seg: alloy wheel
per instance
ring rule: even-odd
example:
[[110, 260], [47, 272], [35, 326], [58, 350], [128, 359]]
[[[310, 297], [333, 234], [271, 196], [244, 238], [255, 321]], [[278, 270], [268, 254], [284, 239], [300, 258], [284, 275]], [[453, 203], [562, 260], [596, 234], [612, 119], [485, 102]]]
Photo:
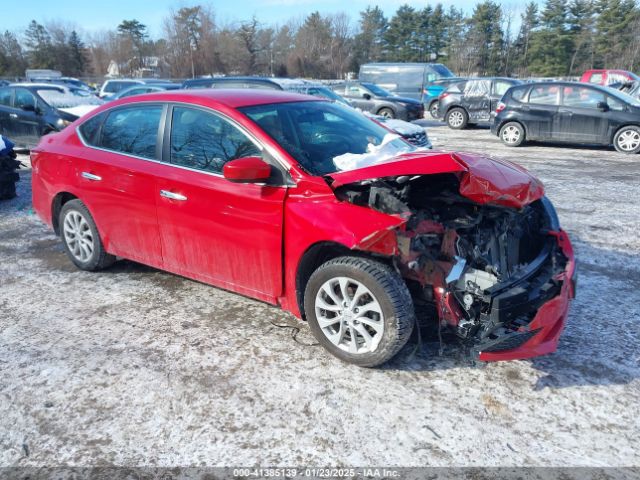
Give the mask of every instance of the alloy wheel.
[[337, 347], [351, 354], [359, 354], [375, 352], [381, 340], [384, 332], [384, 318], [381, 305], [371, 291], [360, 282], [348, 277], [334, 277], [323, 284], [316, 295], [315, 302], [316, 317], [322, 333]]
[[449, 114], [449, 124], [453, 127], [459, 127], [463, 124], [464, 120], [464, 116], [459, 110], [455, 110]]
[[70, 251], [74, 258], [83, 263], [88, 262], [92, 257], [94, 250], [94, 241], [91, 229], [87, 221], [82, 214], [74, 210], [70, 210], [64, 218], [63, 229], [64, 237]]

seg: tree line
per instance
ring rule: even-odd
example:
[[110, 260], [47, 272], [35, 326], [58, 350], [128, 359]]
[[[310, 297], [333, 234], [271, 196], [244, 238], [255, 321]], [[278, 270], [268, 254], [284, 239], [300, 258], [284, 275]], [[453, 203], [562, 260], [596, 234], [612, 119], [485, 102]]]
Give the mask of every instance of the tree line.
[[634, 71], [640, 63], [640, 6], [637, 0], [548, 0], [542, 5], [530, 1], [521, 12], [492, 0], [482, 0], [468, 13], [454, 6], [446, 8], [440, 3], [419, 8], [403, 4], [389, 19], [378, 6], [369, 6], [354, 20], [344, 13], [324, 14], [314, 12], [301, 19], [292, 19], [281, 25], [268, 25], [255, 18], [229, 24], [217, 23], [213, 8], [203, 5], [186, 6], [169, 12], [164, 21], [160, 38], [150, 39], [147, 26], [135, 19], [122, 21], [113, 31], [79, 33], [73, 26], [60, 22], [41, 24], [34, 20], [19, 34], [9, 31], [0, 34], [0, 77], [22, 77], [26, 68], [57, 69], [70, 76], [103, 76], [112, 61], [117, 63], [121, 76], [135, 75], [148, 67], [166, 77], [181, 78], [217, 74], [264, 75], [322, 78], [342, 78], [349, 72], [357, 72], [360, 64], [375, 61], [404, 62], [441, 62], [460, 75], [575, 76], [590, 68], [621, 68]]

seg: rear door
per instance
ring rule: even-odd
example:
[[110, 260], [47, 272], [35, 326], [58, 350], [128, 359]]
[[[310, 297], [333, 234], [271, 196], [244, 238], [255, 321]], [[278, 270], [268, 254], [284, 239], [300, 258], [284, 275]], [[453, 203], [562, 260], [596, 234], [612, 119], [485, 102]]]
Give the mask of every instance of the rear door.
[[109, 252], [130, 259], [149, 265], [162, 267], [162, 255], [156, 209], [155, 173], [159, 165], [160, 148], [158, 139], [165, 107], [160, 104], [150, 104], [126, 105], [109, 110], [92, 118], [78, 128], [81, 141], [90, 148], [80, 146], [72, 153], [75, 157], [72, 162], [78, 195], [88, 206], [98, 226]]
[[163, 158], [165, 162], [157, 174], [155, 192], [165, 268], [178, 273], [274, 303], [282, 288], [282, 246], [283, 208], [286, 188], [281, 185], [232, 183], [221, 175], [224, 164], [233, 159], [250, 156], [261, 156], [267, 160], [268, 156], [250, 135], [228, 118], [208, 109], [175, 104], [169, 112], [165, 134]]
[[489, 119], [490, 105], [491, 80], [486, 79], [480, 80], [472, 80], [467, 82], [465, 86], [462, 103], [467, 110], [471, 122], [478, 121], [485, 121]]
[[559, 104], [561, 86], [551, 83], [547, 84], [534, 85], [529, 92], [528, 104], [522, 107], [526, 113], [528, 118], [527, 125], [527, 135], [529, 139], [550, 140], [559, 140], [557, 128], [556, 124]]
[[604, 92], [586, 86], [568, 85], [562, 88], [562, 103], [558, 111], [558, 137], [565, 141], [587, 143], [602, 143], [607, 136], [609, 118], [610, 114], [608, 110], [600, 110], [597, 106], [607, 103], [607, 97]]

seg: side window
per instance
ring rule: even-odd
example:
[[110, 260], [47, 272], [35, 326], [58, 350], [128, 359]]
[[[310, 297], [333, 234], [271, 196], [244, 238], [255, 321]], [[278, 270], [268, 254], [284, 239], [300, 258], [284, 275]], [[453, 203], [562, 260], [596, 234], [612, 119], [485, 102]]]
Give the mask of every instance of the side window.
[[587, 108], [596, 109], [599, 102], [606, 102], [606, 97], [604, 93], [590, 88], [571, 86], [566, 86], [563, 90], [563, 105], [568, 107]]
[[588, 81], [590, 83], [598, 84], [602, 84], [603, 82], [603, 74], [601, 73], [592, 73]]
[[500, 96], [504, 95], [504, 93], [513, 85], [510, 83], [505, 81], [497, 80], [495, 82], [493, 86], [494, 94]]
[[369, 92], [363, 88], [357, 85], [350, 85], [349, 87], [348, 85], [346, 92], [347, 92], [347, 96], [361, 98], [365, 94], [370, 94], [370, 92]]
[[559, 105], [559, 100], [558, 96], [560, 88], [559, 86], [551, 84], [548, 85], [541, 85], [535, 86], [531, 89], [529, 97], [529, 103], [533, 104], [552, 105]]
[[249, 156], [261, 156], [262, 152], [243, 132], [218, 115], [197, 109], [181, 107], [173, 107], [172, 122], [170, 138], [170, 163], [213, 173], [222, 173], [223, 165], [231, 160]]
[[162, 110], [161, 106], [138, 106], [111, 110], [102, 128], [101, 146], [106, 149], [156, 160], [156, 147], [158, 132]]
[[100, 146], [99, 142], [99, 138], [100, 128], [106, 116], [106, 113], [101, 113], [91, 118], [78, 127], [81, 134], [86, 143], [92, 146]]
[[36, 103], [36, 99], [32, 93], [25, 89], [18, 88], [15, 95], [14, 104], [15, 108], [23, 109], [26, 107], [31, 107], [35, 110]]
[[623, 111], [627, 108], [626, 107], [624, 103], [610, 96], [607, 96], [607, 103], [610, 109], [616, 111]]
[[0, 88], [0, 105], [7, 106], [11, 106], [11, 98], [13, 89], [11, 88]]

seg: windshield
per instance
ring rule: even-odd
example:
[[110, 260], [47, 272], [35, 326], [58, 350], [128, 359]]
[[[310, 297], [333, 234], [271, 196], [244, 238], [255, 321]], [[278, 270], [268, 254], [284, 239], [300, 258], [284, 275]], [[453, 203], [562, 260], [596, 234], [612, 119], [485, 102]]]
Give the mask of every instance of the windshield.
[[285, 149], [306, 171], [314, 175], [323, 175], [345, 170], [360, 168], [383, 162], [403, 153], [417, 151], [415, 147], [355, 110], [324, 101], [308, 101], [244, 107], [239, 109]]
[[441, 78], [448, 78], [455, 77], [455, 75], [445, 66], [441, 64], [434, 64], [429, 67]]
[[86, 92], [75, 92], [71, 90], [65, 90], [53, 88], [43, 88], [37, 90], [37, 94], [50, 106], [56, 108], [69, 108], [82, 105], [100, 105], [104, 102], [92, 95], [86, 95]]
[[345, 105], [349, 105], [349, 102], [339, 95], [328, 88], [324, 87], [312, 87], [308, 89], [307, 94], [315, 96], [319, 96], [341, 103]]
[[640, 107], [640, 100], [631, 95], [628, 94], [614, 89], [609, 89], [609, 94], [616, 97], [629, 104], [630, 104], [635, 107]]
[[368, 89], [377, 96], [382, 97], [389, 97], [393, 95], [388, 91], [374, 84], [370, 83], [362, 83], [361, 85]]

